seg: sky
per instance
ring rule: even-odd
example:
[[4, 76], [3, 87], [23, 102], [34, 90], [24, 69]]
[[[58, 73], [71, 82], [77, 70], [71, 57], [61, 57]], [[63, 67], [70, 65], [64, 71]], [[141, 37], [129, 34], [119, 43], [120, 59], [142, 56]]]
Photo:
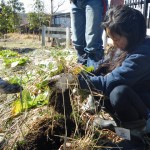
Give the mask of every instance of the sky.
[[[59, 8], [57, 12], [65, 12], [63, 13], [68, 12], [70, 12], [70, 0], [53, 0], [54, 2], [54, 11], [55, 11], [57, 7], [60, 2], [64, 1], [63, 5], [60, 7]], [[33, 10], [33, 8], [35, 0], [18, 0], [24, 4], [25, 10], [27, 12], [32, 12]], [[42, 0], [44, 4], [45, 8], [45, 12], [44, 10], [45, 13], [50, 13], [50, 11], [51, 5], [50, 7], [51, 3], [50, 5], [50, 0]], [[6, 2], [9, 0], [4, 0]], [[110, 0], [107, 1], [110, 2]]]
[[[59, 3], [64, 1], [63, 5], [60, 7], [59, 8], [57, 12], [69, 12], [70, 10], [70, 0], [53, 0], [54, 2], [54, 11], [55, 11]], [[33, 8], [35, 0], [19, 0], [20, 3], [21, 1], [24, 5], [26, 13], [27, 12], [32, 12], [33, 10]], [[42, 0], [44, 4], [45, 8], [45, 12], [48, 13], [50, 13], [50, 7], [51, 9], [50, 0]], [[5, 0], [3, 1], [7, 1], [9, 0]]]

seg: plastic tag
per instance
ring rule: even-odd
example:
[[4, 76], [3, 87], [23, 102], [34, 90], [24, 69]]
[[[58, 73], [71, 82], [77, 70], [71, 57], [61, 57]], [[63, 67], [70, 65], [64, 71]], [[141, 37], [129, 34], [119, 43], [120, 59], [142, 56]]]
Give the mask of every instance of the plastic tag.
[[115, 127], [115, 131], [118, 136], [122, 138], [127, 140], [131, 140], [130, 134], [130, 130], [128, 129], [123, 128], [119, 127]]

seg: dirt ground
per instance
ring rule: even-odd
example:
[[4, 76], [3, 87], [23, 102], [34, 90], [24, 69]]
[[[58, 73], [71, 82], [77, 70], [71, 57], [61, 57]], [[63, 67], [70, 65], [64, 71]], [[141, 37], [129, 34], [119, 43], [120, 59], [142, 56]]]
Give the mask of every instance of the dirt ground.
[[[60, 148], [62, 150], [65, 146], [60, 146], [64, 143], [70, 142], [72, 143], [69, 149], [84, 150], [90, 149], [91, 145], [95, 146], [91, 139], [93, 135], [93, 131], [90, 127], [90, 121], [92, 117], [83, 115], [79, 113], [79, 106], [82, 106], [79, 102], [81, 98], [78, 92], [75, 97], [71, 96], [71, 98], [77, 102], [75, 107], [72, 107], [73, 100], [70, 102], [70, 94], [73, 92], [67, 91], [63, 94], [61, 92], [53, 91], [50, 98], [52, 99], [50, 105], [44, 105], [36, 107], [26, 110], [20, 114], [14, 115], [12, 113], [12, 104], [19, 96], [20, 98], [20, 93], [16, 94], [0, 94], [0, 133], [3, 133], [5, 138], [5, 145], [3, 150], [45, 150], [55, 150]], [[36, 89], [34, 85], [42, 81], [46, 73], [50, 73], [50, 71], [54, 70], [58, 67], [49, 68], [48, 64], [52, 63], [53, 66], [58, 65], [58, 63], [63, 57], [68, 64], [69, 65], [74, 62], [76, 62], [76, 54], [72, 47], [67, 51], [64, 46], [58, 47], [50, 47], [51, 43], [46, 42], [46, 46], [42, 47], [38, 36], [29, 35], [13, 34], [8, 34], [6, 39], [0, 39], [0, 49], [2, 50], [9, 49], [19, 53], [19, 55], [29, 57], [29, 62], [24, 66], [18, 67], [14, 67], [6, 68], [4, 64], [2, 59], [0, 59], [0, 74], [1, 78], [7, 80], [12, 77], [16, 76], [18, 78], [23, 79], [29, 78], [27, 83], [23, 84], [23, 88], [33, 93], [37, 96], [41, 91]], [[64, 104], [66, 107], [65, 114], [64, 116]], [[55, 103], [55, 99], [57, 99], [59, 103]], [[89, 125], [90, 130], [87, 130]], [[45, 68], [41, 68], [43, 65]], [[62, 100], [65, 99], [65, 102]], [[40, 73], [44, 72], [44, 74]]]
[[[22, 48], [27, 49], [35, 49], [42, 48], [42, 44], [41, 37], [37, 36], [39, 35], [26, 34], [10, 33], [11, 34], [7, 34], [5, 37], [5, 39], [0, 39], [0, 47], [13, 48], [24, 49]], [[46, 47], [44, 48], [48, 47], [47, 48], [50, 46], [50, 42], [46, 42]]]
[[[12, 116], [12, 104], [19, 95], [20, 94], [0, 94], [0, 123], [1, 121], [0, 128], [0, 133], [4, 133], [6, 141], [4, 149], [9, 150], [13, 149], [18, 145], [17, 149], [25, 150], [28, 149], [42, 149], [47, 150], [49, 145], [53, 149], [58, 149], [63, 142], [60, 137], [54, 137], [54, 134], [63, 136], [65, 134], [64, 123], [64, 119], [59, 122], [58, 119], [51, 118], [51, 116], [57, 116], [55, 111], [47, 105], [35, 108], [28, 111], [23, 112], [23, 113], [16, 116]], [[36, 77], [32, 80], [26, 88], [31, 87], [27, 90], [33, 90], [32, 85], [39, 80], [40, 76], [36, 76], [36, 69], [40, 69], [37, 67], [40, 65], [46, 65], [53, 62], [54, 65], [57, 64], [57, 61], [53, 59], [52, 53], [58, 53], [58, 60], [59, 58], [59, 51], [62, 52], [70, 53], [69, 57], [65, 59], [72, 60], [74, 59], [70, 58], [75, 54], [71, 48], [68, 50], [65, 49], [65, 46], [57, 47], [57, 45], [54, 47], [50, 47], [51, 43], [46, 42], [46, 46], [42, 47], [41, 40], [39, 42], [39, 36], [16, 34], [17, 33], [12, 34], [8, 34], [5, 39], [0, 39], [0, 49], [2, 50], [9, 49], [18, 52], [22, 56], [29, 57], [30, 61], [28, 64], [19, 68], [5, 68], [2, 59], [0, 59], [0, 76], [7, 81], [10, 77], [15, 76], [22, 78], [26, 74], [30, 74]], [[75, 129], [75, 123], [70, 120], [66, 121], [73, 127], [66, 132], [69, 136]], [[18, 144], [22, 140], [28, 142], [23, 144]], [[47, 138], [51, 138], [48, 141]], [[29, 145], [27, 148], [27, 143]], [[50, 127], [54, 126], [55, 128]], [[54, 133], [50, 132], [54, 131]], [[42, 146], [45, 145], [45, 147]]]
[[[81, 102], [81, 98], [83, 103], [89, 93], [81, 93], [78, 91], [73, 92], [73, 89], [67, 90], [63, 94], [54, 90], [51, 94], [48, 89], [47, 97], [51, 98], [51, 102], [47, 105], [40, 105], [27, 109], [20, 113], [15, 116], [12, 112], [12, 103], [19, 97], [21, 101], [21, 93], [13, 94], [0, 94], [0, 133], [4, 134], [5, 141], [5, 145], [3, 150], [65, 150], [86, 150], [97, 149], [101, 150], [105, 148], [106, 143], [112, 142], [116, 143], [122, 139], [117, 136], [114, 132], [107, 130], [102, 131], [98, 129], [94, 131], [91, 123], [93, 119], [93, 115], [81, 112], [80, 109], [82, 105]], [[61, 47], [56, 46], [51, 48], [51, 42], [46, 42], [46, 46], [42, 47], [41, 43], [42, 43], [38, 36], [28, 35], [24, 35], [15, 33], [13, 34], [8, 34], [5, 39], [0, 39], [0, 49], [2, 50], [9, 49], [18, 52], [22, 56], [28, 57], [30, 61], [24, 66], [18, 67], [14, 67], [6, 68], [4, 64], [2, 59], [0, 59], [0, 77], [6, 80], [14, 76], [20, 79], [29, 80], [22, 84], [25, 91], [26, 90], [33, 94], [36, 98], [37, 95], [42, 93], [41, 89], [37, 89], [35, 85], [39, 84], [43, 80], [45, 80], [46, 75], [51, 73], [51, 71], [55, 72], [58, 68], [57, 66], [58, 62], [68, 66], [75, 62], [77, 57], [76, 53], [71, 46], [70, 49], [65, 49], [64, 42]], [[101, 114], [97, 114], [102, 116], [107, 120], [110, 116], [104, 112], [101, 112]], [[65, 62], [60, 60], [65, 58]], [[64, 105], [66, 109], [64, 111]], [[67, 143], [63, 145], [63, 143]]]

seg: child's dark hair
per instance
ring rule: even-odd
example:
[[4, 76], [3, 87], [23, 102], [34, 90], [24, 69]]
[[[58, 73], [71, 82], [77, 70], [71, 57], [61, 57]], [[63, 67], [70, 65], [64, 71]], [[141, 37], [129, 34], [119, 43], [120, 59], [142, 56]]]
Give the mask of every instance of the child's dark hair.
[[125, 51], [131, 52], [135, 46], [136, 46], [142, 42], [145, 39], [146, 35], [146, 24], [145, 19], [141, 12], [133, 8], [131, 8], [127, 6], [116, 6], [118, 7], [114, 7], [107, 11], [106, 15], [103, 22], [102, 21], [102, 26], [104, 29], [109, 28], [111, 33], [115, 33], [121, 36], [123, 36], [127, 38], [128, 42], [128, 44], [126, 48], [125, 47]]

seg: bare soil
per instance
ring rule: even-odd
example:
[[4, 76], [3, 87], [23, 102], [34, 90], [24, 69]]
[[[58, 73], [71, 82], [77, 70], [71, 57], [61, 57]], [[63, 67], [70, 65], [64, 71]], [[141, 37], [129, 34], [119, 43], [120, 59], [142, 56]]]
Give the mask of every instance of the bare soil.
[[[54, 149], [58, 149], [63, 142], [63, 138], [58, 136], [63, 136], [67, 133], [67, 136], [71, 136], [75, 129], [75, 124], [73, 120], [69, 118], [65, 121], [63, 118], [59, 119], [54, 119], [53, 117], [57, 117], [57, 112], [63, 114], [62, 94], [55, 91], [51, 96], [52, 99], [51, 106], [54, 106], [54, 99], [60, 100], [60, 104], [53, 108], [48, 106], [42, 106], [37, 108], [31, 109], [16, 116], [12, 116], [12, 103], [18, 96], [18, 94], [8, 94], [10, 95], [2, 94], [0, 96], [0, 113], [1, 111], [0, 120], [1, 123], [0, 128], [0, 132], [5, 133], [6, 142], [4, 150], [10, 150], [14, 149], [21, 150], [48, 150], [49, 148]], [[41, 47], [41, 41], [39, 41], [39, 37], [34, 35], [24, 35], [13, 33], [15, 34], [8, 34], [6, 39], [0, 39], [0, 49], [2, 50], [9, 49], [18, 52], [20, 55], [30, 57], [30, 62], [26, 65], [22, 67], [14, 68], [6, 68], [1, 62], [0, 71], [1, 69], [0, 75], [2, 78], [7, 80], [11, 76], [15, 75], [21, 78], [25, 74], [29, 72], [33, 72], [36, 70], [36, 66], [42, 63], [46, 64], [49, 62], [53, 62], [57, 64], [51, 55], [50, 56], [51, 49], [55, 50], [55, 47], [50, 47], [51, 43], [47, 42], [45, 47]], [[66, 107], [68, 111], [67, 117], [72, 111], [72, 110], [68, 93], [65, 97], [69, 99], [66, 101]], [[65, 51], [65, 47], [57, 47], [55, 51]], [[34, 82], [38, 83], [39, 75], [34, 81], [26, 84], [35, 84]], [[65, 122], [67, 127], [67, 132], [65, 126]], [[32, 88], [28, 90], [32, 90]]]
[[72, 120], [68, 119], [66, 121], [67, 131], [65, 134], [65, 120], [61, 118], [58, 120], [52, 120], [52, 118], [42, 118], [44, 119], [40, 120], [33, 125], [32, 130], [31, 132], [26, 135], [23, 143], [19, 142], [17, 144], [17, 150], [50, 150], [48, 149], [57, 150], [62, 145], [64, 141], [63, 136], [65, 136], [66, 133], [69, 138], [73, 132], [74, 134], [75, 128], [75, 124]]
[[[90, 122], [94, 118], [91, 115], [83, 113], [79, 113], [80, 102], [81, 96], [77, 94], [76, 97], [70, 97], [70, 92], [68, 88], [63, 94], [55, 88], [49, 96], [49, 106], [45, 105], [30, 109], [16, 116], [12, 116], [12, 103], [18, 96], [18, 94], [9, 94], [11, 95], [1, 94], [0, 97], [0, 133], [5, 133], [5, 137], [6, 141], [5, 146], [2, 150], [58, 150], [65, 141], [71, 141], [71, 145], [75, 145], [72, 148], [71, 146], [67, 149], [76, 150], [89, 150], [95, 147], [95, 149], [101, 149], [105, 144], [116, 140], [117, 141], [121, 140], [116, 134], [107, 130], [105, 131], [97, 130], [94, 134]], [[51, 55], [51, 50], [55, 48], [49, 46], [52, 44], [47, 42], [45, 47], [41, 47], [41, 41], [39, 41], [39, 37], [34, 35], [8, 34], [6, 39], [0, 39], [0, 49], [10, 49], [19, 52], [22, 56], [26, 56], [30, 58], [30, 62], [25, 66], [18, 68], [10, 68], [8, 69], [3, 66], [0, 59], [0, 75], [3, 79], [7, 79], [11, 76], [15, 75], [21, 78], [24, 74], [28, 74], [28, 72], [35, 76], [34, 80], [27, 84], [28, 90], [33, 90], [33, 86], [28, 86], [28, 84], [32, 85], [39, 82], [39, 78], [42, 76], [38, 76], [35, 72], [37, 65], [44, 63], [45, 65], [50, 62], [57, 63]], [[76, 55], [72, 49], [69, 50], [72, 52], [69, 59], [73, 62]], [[78, 105], [74, 108], [72, 108], [72, 99], [75, 99]], [[65, 51], [64, 47], [56, 48], [56, 52], [61, 51]], [[35, 91], [36, 94], [41, 91]], [[92, 142], [93, 136], [95, 138]], [[77, 116], [75, 119], [75, 114]], [[110, 140], [109, 142], [106, 140]]]

